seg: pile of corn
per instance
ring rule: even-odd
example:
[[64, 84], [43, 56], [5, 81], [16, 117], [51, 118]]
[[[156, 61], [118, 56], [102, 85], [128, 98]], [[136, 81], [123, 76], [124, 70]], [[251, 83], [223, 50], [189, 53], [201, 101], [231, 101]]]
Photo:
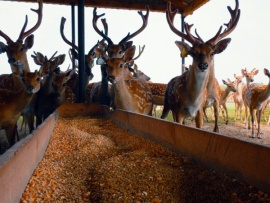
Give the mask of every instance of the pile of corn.
[[28, 202], [142, 202], [158, 203], [165, 202], [270, 202], [270, 196], [262, 192], [255, 188], [240, 181], [207, 169], [189, 158], [177, 154], [161, 146], [129, 132], [117, 126], [110, 120], [105, 118], [81, 117], [73, 118], [60, 118], [57, 122], [43, 160], [39, 164], [29, 182], [21, 198], [21, 203]]

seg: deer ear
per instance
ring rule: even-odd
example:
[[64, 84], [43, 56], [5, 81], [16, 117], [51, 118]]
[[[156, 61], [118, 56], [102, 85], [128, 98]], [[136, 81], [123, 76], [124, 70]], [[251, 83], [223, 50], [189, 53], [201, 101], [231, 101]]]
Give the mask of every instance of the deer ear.
[[181, 57], [183, 58], [187, 57], [187, 56], [189, 53], [191, 49], [191, 47], [186, 43], [179, 41], [175, 41], [176, 46], [180, 49], [181, 53]]
[[61, 55], [60, 55], [56, 58], [57, 62], [57, 66], [58, 65], [64, 64], [63, 63], [65, 60], [65, 56], [67, 55], [63, 54]]
[[124, 43], [123, 44], [124, 50], [126, 50], [130, 48], [131, 46], [132, 48], [133, 42], [134, 41], [129, 41]]
[[264, 74], [268, 76], [269, 77], [270, 77], [270, 73], [268, 69], [264, 68]]
[[129, 61], [134, 57], [136, 49], [136, 46], [132, 45], [134, 46], [132, 46], [128, 49], [126, 50], [124, 56], [124, 60], [125, 62]]
[[228, 83], [224, 80], [222, 80], [223, 84], [227, 85]]
[[225, 38], [227, 39], [224, 39], [220, 41], [215, 45], [214, 52], [216, 54], [218, 54], [224, 51], [227, 47], [231, 40], [230, 38]]
[[0, 54], [6, 52], [6, 45], [2, 42], [0, 42]]
[[29, 36], [28, 36], [25, 41], [25, 46], [27, 49], [31, 49], [34, 43], [34, 35], [33, 34]]
[[260, 70], [256, 70], [255, 72], [254, 70], [254, 75], [257, 75], [259, 71]]

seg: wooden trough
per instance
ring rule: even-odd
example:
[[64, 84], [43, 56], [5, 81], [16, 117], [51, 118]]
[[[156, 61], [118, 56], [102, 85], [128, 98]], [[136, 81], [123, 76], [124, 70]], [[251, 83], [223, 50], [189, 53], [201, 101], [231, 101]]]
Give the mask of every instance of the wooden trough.
[[22, 194], [33, 172], [38, 164], [41, 160], [49, 142], [54, 126], [59, 117], [81, 116], [94, 115], [108, 116], [114, 122], [120, 126], [128, 130], [160, 144], [176, 152], [190, 157], [201, 163], [207, 167], [227, 174], [230, 176], [243, 180], [251, 185], [255, 186], [265, 192], [270, 193], [270, 148], [266, 146], [256, 144], [197, 129], [150, 117], [119, 110], [111, 112], [104, 106], [92, 104], [70, 104], [63, 105], [55, 112], [41, 125], [31, 134], [17, 143], [0, 157], [0, 192], [1, 202], [19, 202]]

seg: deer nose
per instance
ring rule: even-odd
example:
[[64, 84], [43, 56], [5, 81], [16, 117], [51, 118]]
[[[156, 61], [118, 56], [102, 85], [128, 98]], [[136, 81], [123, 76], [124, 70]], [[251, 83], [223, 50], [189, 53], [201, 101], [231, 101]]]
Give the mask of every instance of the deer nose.
[[204, 70], [203, 71], [207, 69], [208, 68], [208, 64], [206, 63], [200, 63], [198, 66], [200, 70]]
[[8, 63], [13, 64], [11, 63], [15, 63], [15, 58], [9, 58], [8, 61]]
[[115, 76], [109, 76], [107, 77], [110, 82], [113, 82], [115, 80]]
[[32, 91], [33, 93], [34, 87], [33, 86], [27, 86], [26, 90], [31, 93]]
[[61, 95], [59, 93], [55, 93], [55, 97], [56, 99], [60, 99]]

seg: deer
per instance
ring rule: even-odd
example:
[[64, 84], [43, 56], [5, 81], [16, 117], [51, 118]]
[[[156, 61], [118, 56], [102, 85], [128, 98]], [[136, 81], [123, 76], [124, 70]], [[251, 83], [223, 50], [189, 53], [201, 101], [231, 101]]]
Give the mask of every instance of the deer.
[[[62, 104], [66, 102], [66, 96], [67, 90], [66, 92], [67, 84], [68, 80], [73, 77], [74, 71], [69, 69], [65, 72], [60, 71], [59, 65], [63, 64], [65, 58], [65, 54], [61, 54], [55, 57], [56, 51], [49, 59], [41, 53], [37, 52], [32, 55], [35, 63], [40, 66], [40, 68], [46, 70], [46, 74], [43, 79], [41, 83], [41, 88], [37, 95], [36, 108], [36, 118], [37, 116], [36, 122], [38, 126], [58, 107]], [[74, 94], [71, 88], [69, 92], [74, 95], [67, 98], [74, 98], [72, 102], [67, 103], [74, 103], [76, 99]]]
[[[226, 88], [225, 90], [221, 90], [220, 93], [220, 100], [219, 102], [220, 108], [222, 111], [222, 115], [226, 125], [229, 123], [228, 110], [226, 104], [227, 100], [229, 96], [230, 92], [234, 92], [234, 94], [237, 90], [236, 89], [236, 85], [235, 81], [231, 81], [230, 79], [227, 79], [227, 81], [223, 80], [222, 81], [225, 86], [226, 84]], [[225, 111], [226, 116], [225, 118], [224, 112]]]
[[[201, 128], [203, 125], [203, 114], [202, 109], [206, 99], [212, 95], [212, 90], [216, 90], [213, 86], [215, 81], [214, 70], [214, 55], [218, 54], [226, 49], [231, 40], [230, 38], [222, 39], [230, 34], [236, 27], [240, 17], [239, 1], [236, 0], [236, 5], [234, 10], [228, 7], [231, 17], [229, 23], [225, 24], [227, 28], [222, 32], [222, 25], [215, 36], [206, 42], [205, 43], [196, 31], [196, 36], [192, 35], [190, 31], [192, 25], [185, 23], [184, 27], [185, 27], [186, 34], [182, 32], [175, 27], [173, 22], [178, 10], [172, 11], [170, 2], [167, 3], [166, 15], [168, 24], [171, 30], [177, 35], [188, 41], [192, 46], [184, 42], [180, 41], [175, 42], [178, 48], [180, 49], [182, 57], [191, 56], [193, 60], [189, 70], [180, 75], [171, 79], [167, 86], [165, 94], [164, 108], [161, 117], [163, 120], [171, 109], [173, 115], [174, 121], [184, 125], [184, 119], [188, 117], [195, 117], [196, 128]], [[214, 132], [218, 132], [217, 118], [218, 108], [215, 112], [215, 123]], [[215, 103], [215, 108], [218, 103], [217, 100]]]
[[243, 75], [239, 76], [238, 77], [235, 73], [234, 75], [236, 86], [236, 91], [233, 96], [233, 98], [235, 105], [235, 112], [234, 121], [237, 121], [235, 120], [240, 119], [241, 122], [242, 120], [242, 113], [243, 101], [242, 94], [243, 84], [242, 80], [244, 76]]
[[136, 48], [133, 44], [133, 46], [126, 50], [124, 54], [123, 58], [110, 58], [101, 48], [96, 48], [98, 55], [101, 55], [107, 65], [107, 69], [106, 70], [108, 75], [108, 79], [112, 85], [114, 94], [114, 99], [113, 104], [116, 109], [120, 109], [142, 114], [151, 115], [152, 107], [152, 94], [151, 90], [146, 81], [142, 80], [143, 79], [134, 78], [128, 69], [128, 65], [133, 62], [140, 57], [145, 47], [139, 48], [139, 52], [138, 56], [134, 58]]
[[[243, 85], [242, 92], [242, 99], [244, 96], [245, 92], [246, 92], [249, 87], [249, 86], [254, 80], [254, 76], [258, 74], [259, 70], [258, 70], [255, 68], [253, 68], [249, 73], [245, 67], [245, 69], [241, 69], [242, 74], [245, 78], [246, 79], [246, 83], [247, 84]], [[244, 123], [246, 124], [245, 127], [246, 129], [247, 127], [247, 118], [249, 117], [248, 108], [243, 98], [243, 101], [243, 102], [245, 110], [245, 118]]]
[[40, 90], [40, 80], [41, 76], [39, 71], [32, 72], [28, 72], [23, 70], [22, 65], [17, 66], [17, 64], [13, 64], [13, 70], [12, 77], [17, 78], [13, 80], [17, 83], [15, 84], [18, 88], [17, 90], [13, 91], [6, 89], [0, 89], [0, 112], [1, 110], [0, 119], [0, 127], [4, 129], [6, 133], [7, 139], [10, 147], [15, 144], [15, 138], [19, 139], [18, 135], [17, 126], [17, 121], [20, 116], [22, 111], [25, 107], [31, 100], [34, 95]]
[[246, 113], [246, 118], [248, 125], [248, 129], [250, 129], [250, 117], [251, 117], [252, 128], [251, 137], [255, 138], [254, 134], [255, 134], [254, 130], [255, 126], [254, 127], [255, 119], [257, 120], [258, 127], [256, 135], [257, 139], [261, 139], [261, 135], [260, 123], [262, 110], [270, 95], [270, 74], [269, 70], [265, 68], [264, 70], [264, 74], [269, 78], [269, 82], [268, 85], [264, 85], [257, 83], [252, 83], [243, 91], [243, 95], [244, 103], [246, 108], [249, 108], [250, 114], [250, 116], [248, 120], [247, 119], [247, 115]]
[[[148, 5], [146, 8], [146, 12], [145, 16], [141, 11], [138, 11], [138, 13], [141, 17], [143, 22], [142, 26], [136, 31], [132, 34], [128, 33], [127, 36], [122, 39], [118, 44], [114, 44], [112, 40], [109, 38], [107, 33], [108, 31], [108, 26], [105, 18], [101, 19], [103, 25], [105, 30], [105, 33], [98, 28], [97, 23], [100, 18], [105, 15], [104, 13], [99, 15], [97, 13], [97, 8], [94, 8], [93, 13], [93, 17], [92, 24], [94, 29], [103, 39], [104, 40], [98, 43], [98, 47], [104, 50], [110, 58], [122, 58], [124, 55], [125, 51], [131, 47], [132, 47], [133, 43], [133, 41], [129, 41], [143, 31], [146, 27], [148, 23], [149, 9]], [[91, 97], [90, 101], [97, 101], [102, 104], [106, 105], [111, 104], [112, 97], [109, 83], [106, 74], [107, 65], [102, 63], [101, 68], [101, 72], [102, 78], [101, 82], [94, 85], [92, 89]], [[93, 99], [94, 94], [95, 95], [99, 95], [98, 97]]]
[[[30, 29], [27, 31], [24, 30], [26, 29], [28, 22], [28, 18], [26, 14], [26, 17], [25, 22], [18, 38], [16, 42], [15, 42], [6, 34], [0, 30], [0, 36], [1, 36], [6, 40], [7, 44], [7, 45], [2, 42], [0, 42], [0, 54], [6, 52], [8, 58], [8, 62], [11, 66], [11, 70], [13, 70], [13, 66], [18, 66], [22, 67], [24, 71], [29, 72], [30, 72], [30, 68], [28, 62], [27, 55], [27, 51], [32, 48], [32, 47], [34, 43], [34, 37], [33, 32], [38, 29], [41, 23], [42, 19], [43, 2], [44, 1], [40, 0], [38, 1], [39, 7], [37, 10], [33, 9], [30, 9], [36, 13], [37, 13], [38, 17], [36, 24]], [[0, 77], [0, 88], [3, 88], [8, 89], [12, 91], [17, 89], [16, 85], [13, 85], [16, 83], [14, 83], [12, 75], [8, 74], [5, 74]], [[31, 101], [26, 107], [23, 112], [22, 111], [23, 116], [27, 116], [31, 115], [31, 112], [29, 112], [32, 107]], [[29, 123], [29, 131], [32, 132], [33, 128]]]

